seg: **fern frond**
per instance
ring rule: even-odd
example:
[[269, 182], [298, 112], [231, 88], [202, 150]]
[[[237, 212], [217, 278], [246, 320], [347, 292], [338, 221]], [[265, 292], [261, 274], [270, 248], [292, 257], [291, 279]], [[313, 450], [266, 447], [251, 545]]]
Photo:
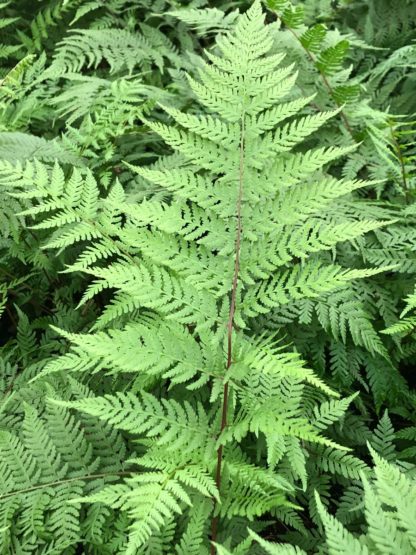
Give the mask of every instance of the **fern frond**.
[[183, 404], [179, 403], [173, 399], [159, 401], [153, 395], [143, 392], [140, 397], [132, 394], [119, 394], [115, 396], [97, 397], [70, 402], [54, 401], [60, 405], [85, 412], [102, 420], [119, 429], [131, 432], [140, 435], [144, 434], [148, 437], [155, 439], [159, 445], [164, 445], [171, 450], [181, 450], [185, 452], [200, 448], [209, 442], [207, 435], [209, 427], [209, 420], [201, 404], [195, 408], [187, 402]]
[[264, 550], [267, 554], [272, 555], [305, 555], [305, 551], [304, 551], [296, 546], [291, 546], [289, 545], [272, 543], [265, 540], [251, 530], [248, 531], [250, 535]]
[[231, 12], [226, 15], [223, 11], [216, 8], [201, 8], [197, 9], [187, 8], [181, 8], [183, 9], [169, 11], [167, 14], [183, 22], [195, 30], [198, 34], [203, 35], [209, 32], [212, 33], [216, 33], [230, 29], [233, 25], [239, 14], [235, 11]]
[[332, 516], [327, 512], [317, 493], [315, 493], [316, 502], [318, 507], [318, 511], [324, 525], [326, 534], [326, 541], [330, 555], [335, 555], [340, 553], [348, 553], [352, 555], [369, 555], [369, 549], [364, 545], [350, 533]]
[[52, 76], [67, 73], [78, 73], [83, 68], [95, 68], [104, 60], [110, 65], [110, 72], [117, 72], [124, 68], [131, 74], [136, 65], [142, 64], [146, 61], [153, 61], [161, 67], [163, 66], [162, 57], [155, 52], [143, 36], [118, 29], [79, 29], [73, 31], [60, 43], [49, 71]]

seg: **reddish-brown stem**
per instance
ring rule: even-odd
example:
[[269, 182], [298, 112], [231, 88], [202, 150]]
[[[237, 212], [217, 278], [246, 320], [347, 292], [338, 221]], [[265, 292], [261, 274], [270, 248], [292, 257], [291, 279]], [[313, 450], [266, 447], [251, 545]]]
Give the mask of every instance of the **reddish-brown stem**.
[[127, 476], [132, 475], [131, 471], [122, 471], [111, 473], [111, 472], [79, 476], [72, 478], [65, 479], [52, 482], [45, 483], [27, 488], [13, 491], [0, 495], [0, 500], [3, 500], [12, 497], [16, 495], [20, 495], [30, 493], [37, 490], [69, 483], [81, 480], [89, 480], [93, 479], [109, 477], [114, 476]]
[[5, 308], [6, 311], [9, 317], [9, 318], [14, 326], [17, 327], [17, 323], [11, 311], [10, 312], [10, 308], [6, 305]]
[[[310, 50], [304, 45], [295, 31], [291, 27], [286, 26], [289, 31], [296, 39], [305, 51], [308, 57], [315, 67], [319, 73], [324, 84], [335, 103], [339, 107], [340, 105], [334, 97], [333, 89], [328, 80], [326, 76], [316, 65], [316, 60], [314, 56]], [[345, 113], [341, 109], [340, 115], [347, 130], [351, 137], [355, 140], [352, 128], [347, 117]], [[277, 18], [281, 19], [278, 13], [276, 13]]]
[[396, 137], [394, 133], [393, 127], [390, 125], [391, 136], [396, 150], [401, 170], [402, 179], [403, 187], [405, 195], [405, 201], [407, 205], [409, 201], [409, 192], [406, 175], [406, 170], [404, 161], [399, 142], [398, 142]]
[[[235, 248], [234, 270], [231, 291], [231, 297], [229, 315], [227, 325], [227, 355], [226, 374], [232, 364], [233, 334], [238, 282], [240, 266], [240, 255], [242, 232], [242, 206], [243, 190], [244, 168], [244, 134], [245, 128], [244, 115], [243, 113], [241, 126], [239, 168], [239, 186], [237, 202], [237, 218]], [[220, 437], [227, 425], [228, 402], [229, 396], [229, 386], [228, 381], [225, 381], [223, 389], [222, 416], [221, 415]], [[216, 485], [219, 492], [221, 487], [223, 446], [221, 443], [217, 450]], [[217, 538], [219, 517], [215, 513], [212, 519], [211, 528], [211, 541], [216, 542]], [[211, 545], [211, 555], [215, 555], [217, 551], [213, 542]], [[216, 503], [214, 499], [214, 513], [216, 508]]]
[[[322, 79], [330, 94], [334, 101], [337, 105], [339, 108], [340, 104], [335, 100], [333, 90], [326, 76], [320, 70], [319, 72], [320, 74]], [[353, 139], [355, 140], [353, 132], [350, 124], [348, 119], [343, 110], [339, 112], [342, 119], [347, 130]]]

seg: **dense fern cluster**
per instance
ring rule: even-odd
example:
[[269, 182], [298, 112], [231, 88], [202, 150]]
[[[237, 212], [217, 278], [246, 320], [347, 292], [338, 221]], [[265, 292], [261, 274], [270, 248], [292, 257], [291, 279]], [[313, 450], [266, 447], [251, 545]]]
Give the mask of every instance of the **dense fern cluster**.
[[0, 4], [0, 330], [0, 552], [5, 554], [178, 555], [351, 554], [410, 555], [416, 551], [416, 429], [413, 360], [416, 353], [415, 123], [416, 11], [414, 2], [339, 0], [204, 2], [146, 1], [19, 0]]

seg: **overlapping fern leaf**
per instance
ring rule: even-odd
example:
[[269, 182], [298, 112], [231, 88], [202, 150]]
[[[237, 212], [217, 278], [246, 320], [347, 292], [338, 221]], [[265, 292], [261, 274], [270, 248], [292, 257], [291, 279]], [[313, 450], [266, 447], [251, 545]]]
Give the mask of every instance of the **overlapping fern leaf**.
[[[84, 534], [89, 535], [84, 526], [88, 526], [89, 514], [84, 514], [80, 503], [70, 501], [86, 492], [100, 490], [104, 482], [113, 480], [123, 471], [125, 448], [123, 440], [115, 431], [108, 438], [108, 432], [103, 433], [97, 420], [75, 421], [73, 416], [65, 409], [57, 406], [51, 400], [41, 404], [37, 410], [20, 396], [11, 401], [16, 411], [24, 413], [21, 425], [9, 427], [9, 431], [2, 430], [0, 438], [1, 450], [0, 464], [1, 478], [0, 509], [2, 526], [0, 539], [3, 553], [12, 552], [18, 544], [24, 553], [42, 551], [59, 554], [72, 550], [81, 540]], [[95, 518], [105, 521], [109, 515], [108, 511], [97, 508]]]

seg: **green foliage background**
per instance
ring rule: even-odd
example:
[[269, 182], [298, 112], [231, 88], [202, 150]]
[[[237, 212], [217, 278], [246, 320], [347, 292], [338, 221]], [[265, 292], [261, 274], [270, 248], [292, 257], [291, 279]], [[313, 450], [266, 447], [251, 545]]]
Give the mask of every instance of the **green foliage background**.
[[416, 353], [416, 3], [412, 0], [205, 1], [137, 0], [14, 0], [0, 5], [0, 554], [109, 555], [383, 554], [410, 555], [416, 552], [416, 406], [414, 364]]

